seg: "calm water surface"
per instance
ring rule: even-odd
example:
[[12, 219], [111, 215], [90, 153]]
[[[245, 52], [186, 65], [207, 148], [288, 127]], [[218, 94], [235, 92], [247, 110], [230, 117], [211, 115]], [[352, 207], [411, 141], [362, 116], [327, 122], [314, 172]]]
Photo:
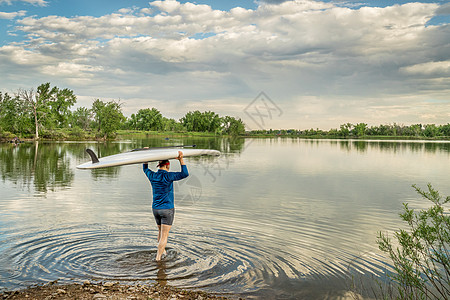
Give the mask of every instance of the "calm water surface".
[[[403, 226], [398, 216], [404, 202], [409, 202], [414, 209], [427, 207], [410, 186], [415, 183], [424, 188], [429, 181], [444, 195], [450, 195], [450, 142], [435, 142], [269, 139], [241, 139], [189, 138], [169, 139], [149, 138], [108, 143], [48, 143], [12, 145], [0, 143], [0, 289], [13, 289], [58, 279], [62, 282], [77, 282], [91, 280], [152, 283], [156, 280], [184, 288], [201, 288], [211, 292], [240, 294], [245, 297], [274, 299], [323, 298], [338, 299], [350, 289], [352, 277], [369, 284], [375, 277], [383, 279], [391, 269], [389, 261], [376, 247], [377, 231], [393, 231]], [[76, 165], [89, 160], [84, 151], [87, 147], [104, 156], [143, 146], [160, 146], [196, 143], [199, 147], [218, 149], [224, 153], [219, 159], [186, 158], [191, 176], [175, 185], [176, 203], [176, 217], [169, 239], [167, 260], [161, 265], [155, 263], [157, 230], [151, 213], [151, 187], [140, 165], [136, 165], [90, 171], [75, 169]], [[176, 161], [171, 171], [180, 170]]]

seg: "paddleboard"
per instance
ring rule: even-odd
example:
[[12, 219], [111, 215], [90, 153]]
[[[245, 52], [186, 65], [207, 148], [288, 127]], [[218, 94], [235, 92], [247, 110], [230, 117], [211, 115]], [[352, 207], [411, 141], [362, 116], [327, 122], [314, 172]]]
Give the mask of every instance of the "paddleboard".
[[91, 156], [91, 161], [77, 166], [78, 169], [93, 169], [110, 167], [151, 162], [178, 158], [178, 151], [182, 151], [184, 157], [203, 156], [203, 155], [216, 156], [221, 155], [220, 151], [207, 149], [189, 149], [174, 147], [170, 147], [168, 148], [162, 148], [136, 149], [129, 152], [122, 153], [99, 158], [96, 155], [91, 149], [86, 149], [86, 152]]

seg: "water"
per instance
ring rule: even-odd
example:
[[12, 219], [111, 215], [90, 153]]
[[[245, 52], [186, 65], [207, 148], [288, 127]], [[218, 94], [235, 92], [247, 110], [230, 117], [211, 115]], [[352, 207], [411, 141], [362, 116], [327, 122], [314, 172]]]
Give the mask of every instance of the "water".
[[[410, 186], [416, 184], [424, 188], [429, 181], [444, 195], [450, 195], [450, 142], [435, 142], [269, 139], [174, 138], [146, 138], [109, 143], [48, 143], [12, 145], [0, 143], [0, 289], [10, 289], [57, 280], [62, 283], [88, 280], [153, 283], [157, 280], [178, 287], [203, 289], [211, 292], [240, 294], [245, 297], [274, 299], [319, 298], [340, 299], [351, 289], [352, 277], [368, 285], [376, 278], [383, 279], [392, 268], [388, 260], [376, 247], [377, 231], [391, 232], [404, 226], [398, 216], [404, 202], [409, 202], [414, 209], [428, 206]], [[136, 165], [90, 171], [75, 169], [76, 165], [89, 160], [84, 150], [88, 147], [104, 156], [144, 146], [160, 146], [196, 143], [200, 147], [221, 150], [224, 154], [218, 159], [186, 158], [191, 176], [175, 185], [176, 217], [169, 239], [167, 260], [161, 265], [155, 264], [157, 231], [151, 212], [151, 187], [140, 165]], [[171, 171], [180, 170], [175, 161]]]

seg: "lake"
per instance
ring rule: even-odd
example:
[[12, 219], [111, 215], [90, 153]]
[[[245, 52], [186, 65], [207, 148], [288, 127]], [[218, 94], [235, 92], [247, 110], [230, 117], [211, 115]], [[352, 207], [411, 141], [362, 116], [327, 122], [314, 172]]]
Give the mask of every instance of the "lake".
[[[282, 299], [340, 299], [352, 289], [352, 278], [368, 288], [375, 279], [383, 280], [392, 269], [389, 259], [377, 248], [376, 239], [378, 231], [391, 232], [405, 227], [398, 215], [402, 210], [402, 203], [407, 202], [414, 208], [424, 208], [430, 206], [410, 186], [415, 183], [422, 188], [429, 182], [444, 195], [450, 195], [450, 142], [403, 141], [319, 140], [277, 138], [269, 139], [181, 138], [148, 138], [103, 143], [89, 142], [53, 142], [25, 143], [17, 146], [0, 143], [0, 289], [13, 289], [57, 280], [61, 283], [80, 282], [84, 280], [153, 283], [157, 280], [177, 287], [202, 289], [210, 292], [238, 294], [247, 298]], [[157, 231], [151, 211], [151, 187], [140, 165], [134, 165], [89, 171], [76, 169], [76, 165], [90, 160], [84, 149], [91, 148], [101, 157], [145, 146], [166, 146], [195, 144], [200, 148], [218, 149], [224, 154], [219, 158], [185, 158], [191, 176], [175, 184], [176, 213], [168, 244], [168, 254], [163, 264], [155, 264]], [[171, 171], [181, 170], [177, 162], [173, 161]]]

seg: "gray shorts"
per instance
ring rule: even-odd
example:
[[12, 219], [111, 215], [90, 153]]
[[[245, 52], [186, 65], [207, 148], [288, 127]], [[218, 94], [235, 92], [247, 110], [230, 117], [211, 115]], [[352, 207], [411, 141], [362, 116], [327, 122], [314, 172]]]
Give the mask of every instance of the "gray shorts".
[[175, 210], [174, 208], [170, 209], [153, 209], [153, 214], [157, 225], [165, 224], [163, 225], [172, 225], [173, 223], [174, 218]]

